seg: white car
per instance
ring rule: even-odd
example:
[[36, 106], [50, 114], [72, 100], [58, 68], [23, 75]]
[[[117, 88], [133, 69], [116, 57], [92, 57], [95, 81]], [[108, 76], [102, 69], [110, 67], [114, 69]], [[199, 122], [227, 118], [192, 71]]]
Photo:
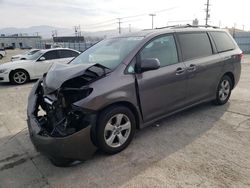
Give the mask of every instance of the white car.
[[24, 60], [29, 59], [29, 56], [31, 56], [40, 50], [38, 49], [32, 49], [28, 51], [23, 54], [19, 54], [11, 57], [11, 61]]
[[0, 59], [2, 59], [6, 54], [5, 50], [4, 49], [0, 49]]
[[11, 62], [5, 63], [0, 65], [0, 82], [10, 82], [14, 84], [23, 84], [29, 80], [41, 78], [43, 74], [47, 72], [53, 64], [54, 63], [67, 63], [80, 54], [81, 53], [75, 50], [64, 48], [57, 48], [55, 49], [41, 50], [37, 52], [31, 56], [28, 57], [30, 58], [26, 60], [22, 60]]

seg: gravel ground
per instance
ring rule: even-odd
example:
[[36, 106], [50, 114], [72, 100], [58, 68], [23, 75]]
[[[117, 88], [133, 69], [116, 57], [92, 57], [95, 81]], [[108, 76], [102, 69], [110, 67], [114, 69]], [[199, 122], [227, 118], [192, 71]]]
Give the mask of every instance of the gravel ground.
[[233, 92], [230, 100], [225, 106], [214, 106], [210, 104], [203, 104], [172, 116], [162, 121], [159, 127], [154, 125], [137, 132], [133, 141], [127, 149], [117, 155], [107, 156], [97, 152], [92, 159], [68, 168], [58, 168], [54, 166], [42, 155], [35, 151], [29, 139], [26, 123], [26, 112], [27, 96], [34, 82], [19, 86], [13, 86], [9, 84], [0, 84], [0, 188], [11, 187], [41, 187], [45, 188], [52, 187], [87, 187], [91, 188], [96, 187], [138, 187], [224, 187], [250, 187], [250, 84], [250, 56], [245, 56], [242, 66], [242, 74], [240, 82]]

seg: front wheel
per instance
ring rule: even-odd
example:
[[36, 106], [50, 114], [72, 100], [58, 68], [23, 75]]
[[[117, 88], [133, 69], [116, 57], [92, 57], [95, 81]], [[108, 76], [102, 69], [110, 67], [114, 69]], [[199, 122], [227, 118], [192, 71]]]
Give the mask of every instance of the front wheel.
[[23, 70], [15, 70], [15, 71], [11, 73], [10, 78], [10, 80], [12, 84], [16, 84], [20, 85], [25, 83], [29, 80], [29, 76], [27, 72]]
[[213, 102], [217, 105], [222, 105], [226, 103], [229, 99], [231, 94], [232, 86], [232, 81], [230, 77], [226, 75], [224, 75], [221, 80], [217, 88], [216, 97], [216, 98]]
[[99, 149], [108, 154], [115, 154], [121, 151], [127, 147], [130, 143], [132, 140], [135, 133], [136, 126], [136, 122], [135, 117], [129, 108], [122, 106], [114, 106], [109, 108], [108, 108], [101, 113], [98, 119], [97, 132], [97, 142]]

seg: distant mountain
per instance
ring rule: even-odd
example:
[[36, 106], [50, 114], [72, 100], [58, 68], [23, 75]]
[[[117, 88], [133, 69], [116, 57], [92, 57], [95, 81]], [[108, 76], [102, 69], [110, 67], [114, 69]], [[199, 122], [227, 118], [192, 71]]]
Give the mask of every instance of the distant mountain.
[[[18, 34], [24, 34], [32, 36], [37, 35], [38, 32], [38, 35], [42, 36], [43, 39], [47, 39], [52, 37], [52, 31], [57, 31], [57, 35], [60, 36], [72, 36], [74, 35], [74, 31], [73, 29], [56, 27], [44, 25], [40, 25], [42, 26], [35, 26], [24, 28], [18, 28], [12, 27], [0, 29], [0, 35], [3, 34], [7, 35]], [[104, 30], [106, 31], [87, 32], [82, 31], [82, 35], [86, 37], [102, 37], [107, 36], [105, 37], [113, 36], [118, 34], [118, 30]], [[129, 29], [127, 28], [122, 28], [122, 33], [128, 33]], [[139, 31], [140, 29], [131, 28], [132, 31]]]
[[52, 31], [57, 30], [58, 35], [73, 35], [73, 29], [64, 28], [48, 26], [44, 25], [40, 25], [42, 26], [34, 26], [26, 28], [18, 28], [12, 27], [0, 29], [0, 34], [10, 35], [13, 34], [25, 34], [33, 36], [33, 35], [37, 35], [37, 31], [39, 35], [46, 39], [47, 38], [51, 38], [52, 34]]

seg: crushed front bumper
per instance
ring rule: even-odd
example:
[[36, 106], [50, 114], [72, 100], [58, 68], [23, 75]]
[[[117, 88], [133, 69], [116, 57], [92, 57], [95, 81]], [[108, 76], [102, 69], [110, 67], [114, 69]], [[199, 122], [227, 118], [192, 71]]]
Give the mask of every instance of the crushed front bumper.
[[28, 119], [27, 119], [30, 137], [32, 142], [37, 150], [49, 157], [63, 158], [68, 159], [85, 160], [91, 157], [95, 152], [97, 148], [93, 143], [91, 139], [91, 125], [89, 125], [79, 131], [67, 136], [63, 137], [54, 137], [46, 135], [46, 136], [38, 134], [41, 132], [42, 128], [36, 116], [35, 117], [35, 112], [37, 109], [37, 103], [38, 97], [36, 93], [37, 88], [39, 83], [39, 80], [34, 86], [29, 96], [28, 102], [27, 113]]

